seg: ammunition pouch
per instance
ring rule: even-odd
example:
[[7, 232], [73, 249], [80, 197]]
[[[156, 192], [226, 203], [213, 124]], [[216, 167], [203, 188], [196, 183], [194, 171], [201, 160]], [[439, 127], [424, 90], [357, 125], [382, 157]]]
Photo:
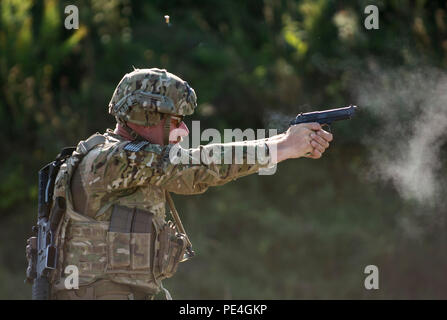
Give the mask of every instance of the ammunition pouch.
[[181, 262], [185, 253], [187, 245], [187, 240], [185, 235], [181, 233], [176, 232], [175, 225], [169, 220], [163, 227], [158, 236], [158, 242], [159, 248], [156, 260], [158, 264], [155, 268], [156, 274], [163, 278], [168, 278], [172, 276], [176, 272], [179, 262]]

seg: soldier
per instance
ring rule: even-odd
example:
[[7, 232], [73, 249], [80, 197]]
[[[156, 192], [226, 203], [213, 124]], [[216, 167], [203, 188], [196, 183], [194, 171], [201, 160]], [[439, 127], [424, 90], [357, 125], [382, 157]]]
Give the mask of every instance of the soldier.
[[[198, 157], [200, 162], [179, 163], [172, 160], [172, 149], [189, 132], [182, 120], [183, 116], [191, 115], [197, 105], [195, 92], [185, 81], [165, 70], [154, 69], [138, 69], [125, 75], [118, 85], [109, 104], [109, 113], [116, 117], [117, 123], [114, 131], [109, 129], [103, 134], [96, 134], [78, 144], [77, 149], [61, 167], [56, 179], [53, 199], [63, 196], [66, 200], [66, 213], [57, 231], [58, 267], [50, 278], [52, 299], [150, 299], [163, 289], [169, 299], [169, 293], [162, 287], [162, 280], [172, 276], [183, 259], [193, 254], [189, 240], [176, 214], [169, 193], [188, 194], [204, 193], [211, 186], [222, 185], [237, 178], [257, 172], [261, 169], [291, 158], [307, 157], [315, 159], [320, 158], [332, 139], [332, 135], [321, 128], [318, 123], [302, 124], [290, 127], [287, 132], [263, 140], [208, 145], [186, 150], [191, 158]], [[211, 147], [219, 146], [224, 160], [226, 152], [232, 152], [242, 145], [249, 148], [242, 148], [242, 163], [211, 163], [202, 158]], [[79, 271], [79, 289], [66, 289], [64, 269], [70, 265], [76, 266]], [[176, 223], [166, 222], [165, 204], [167, 200]], [[248, 161], [251, 151], [261, 156], [253, 163]]]

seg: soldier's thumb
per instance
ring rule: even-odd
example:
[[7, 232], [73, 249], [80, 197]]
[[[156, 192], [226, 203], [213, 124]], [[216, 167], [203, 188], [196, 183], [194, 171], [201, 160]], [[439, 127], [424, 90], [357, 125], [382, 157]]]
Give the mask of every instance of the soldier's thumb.
[[311, 130], [317, 131], [321, 129], [321, 125], [320, 124], [316, 122], [311, 122], [313, 123], [308, 123], [304, 124], [305, 127]]

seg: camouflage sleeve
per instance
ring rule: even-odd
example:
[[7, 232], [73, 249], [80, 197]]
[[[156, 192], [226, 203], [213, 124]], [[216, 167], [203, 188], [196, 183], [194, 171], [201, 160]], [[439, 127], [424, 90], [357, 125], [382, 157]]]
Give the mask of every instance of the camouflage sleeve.
[[121, 148], [109, 159], [104, 177], [108, 191], [110, 191], [152, 184], [179, 194], [196, 194], [205, 192], [211, 186], [222, 185], [243, 176], [255, 173], [261, 168], [268, 167], [270, 162], [270, 153], [268, 147], [263, 140], [208, 145], [190, 149], [184, 149], [177, 145], [171, 145], [164, 147], [157, 145], [148, 145], [141, 150], [136, 152], [128, 151]]

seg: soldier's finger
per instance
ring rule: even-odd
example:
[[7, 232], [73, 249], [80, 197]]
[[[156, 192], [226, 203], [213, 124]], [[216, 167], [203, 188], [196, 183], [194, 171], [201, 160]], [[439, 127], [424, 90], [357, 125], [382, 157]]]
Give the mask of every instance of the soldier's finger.
[[311, 158], [316, 159], [317, 159], [321, 158], [322, 154], [319, 150], [315, 149], [314, 149], [312, 153], [312, 154]]
[[312, 133], [311, 136], [311, 138], [325, 148], [328, 148], [329, 147], [329, 143], [324, 139], [318, 135], [314, 133]]
[[317, 134], [324, 139], [329, 142], [331, 142], [333, 140], [333, 136], [332, 133], [330, 133], [324, 130], [320, 130], [316, 132], [318, 133]]
[[314, 131], [322, 130], [321, 126], [320, 124], [316, 122], [311, 122], [313, 123], [308, 123], [300, 124], [304, 127]]
[[325, 149], [325, 147], [315, 141], [312, 141], [311, 144], [313, 148], [317, 150], [321, 153], [323, 153]]

